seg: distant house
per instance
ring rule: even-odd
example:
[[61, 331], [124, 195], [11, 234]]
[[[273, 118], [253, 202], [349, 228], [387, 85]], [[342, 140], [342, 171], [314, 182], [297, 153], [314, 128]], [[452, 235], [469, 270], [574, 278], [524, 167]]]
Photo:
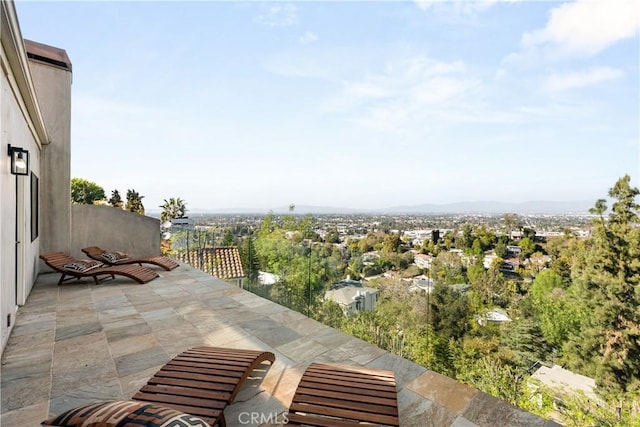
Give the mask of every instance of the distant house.
[[[539, 367], [531, 376], [528, 380], [529, 389], [533, 392], [533, 396], [537, 396], [539, 387], [544, 387], [552, 394], [554, 402], [554, 406], [558, 411], [562, 408], [564, 400], [568, 398], [576, 398], [582, 400], [582, 406], [601, 405], [602, 401], [595, 393], [596, 384], [594, 379], [572, 372], [557, 365], [549, 366], [540, 363]], [[553, 411], [548, 415], [555, 421], [562, 422], [562, 418], [559, 413]]]
[[462, 294], [467, 292], [470, 287], [470, 285], [466, 284], [462, 283], [464, 284], [455, 284], [449, 285], [448, 284], [449, 288]]
[[339, 304], [346, 315], [350, 315], [360, 311], [369, 311], [375, 308], [377, 301], [379, 292], [377, 289], [363, 286], [360, 281], [346, 280], [331, 285], [331, 288], [325, 292], [324, 298], [335, 302]]
[[362, 258], [364, 262], [373, 262], [377, 261], [380, 257], [380, 256], [377, 251], [369, 251], [371, 252], [367, 252], [362, 255]]
[[510, 238], [513, 240], [520, 240], [524, 237], [524, 233], [521, 231], [517, 230], [513, 230], [512, 232], [511, 230]]
[[409, 290], [413, 292], [418, 291], [423, 291], [428, 294], [430, 294], [434, 288], [434, 284], [433, 279], [419, 279], [414, 282], [409, 288]]
[[504, 261], [500, 267], [500, 270], [505, 271], [511, 272], [516, 270], [519, 266], [520, 264], [518, 260], [516, 259], [508, 259]]
[[245, 275], [242, 264], [240, 253], [237, 247], [220, 247], [212, 248], [200, 248], [177, 254], [177, 258], [181, 261], [187, 263], [196, 268], [206, 272], [220, 279], [236, 285], [242, 288], [244, 283]]
[[[435, 287], [433, 279], [418, 279], [409, 287], [409, 291], [413, 292], [418, 291], [423, 291], [428, 294], [432, 292]], [[466, 292], [469, 288], [469, 284], [454, 284], [450, 285], [447, 285], [449, 289], [453, 290], [462, 294]]]
[[531, 258], [525, 259], [523, 263], [525, 265], [531, 265], [541, 270], [543, 268], [547, 266], [552, 260], [551, 256], [547, 255], [539, 255], [539, 256], [534, 254]]
[[414, 256], [414, 262], [418, 267], [423, 268], [431, 268], [431, 263], [433, 259], [433, 257], [429, 255], [416, 253]]
[[497, 257], [498, 256], [494, 253], [488, 253], [490, 254], [485, 254], [483, 261], [483, 265], [485, 269], [489, 269], [491, 266], [493, 262]]
[[480, 325], [485, 326], [488, 324], [501, 324], [507, 322], [513, 321], [510, 319], [505, 311], [501, 309], [496, 308], [486, 312], [484, 315], [476, 316], [475, 317], [477, 321]]
[[550, 389], [559, 395], [569, 396], [577, 396], [582, 394], [591, 401], [601, 402], [595, 392], [596, 385], [594, 379], [573, 372], [557, 365], [549, 366], [542, 365], [531, 375], [530, 380], [536, 381], [540, 384]]
[[516, 255], [520, 254], [522, 250], [520, 246], [514, 245], [507, 245], [506, 248], [507, 252], [508, 252], [512, 255]]

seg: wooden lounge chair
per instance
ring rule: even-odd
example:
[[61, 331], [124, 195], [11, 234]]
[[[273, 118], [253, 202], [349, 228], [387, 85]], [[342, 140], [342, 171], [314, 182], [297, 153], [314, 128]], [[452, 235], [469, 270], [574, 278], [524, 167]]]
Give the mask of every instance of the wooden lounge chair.
[[[80, 271], [72, 271], [64, 266], [80, 261], [62, 252], [55, 252], [41, 255], [39, 256], [49, 267], [62, 274], [58, 283], [59, 285], [68, 280], [86, 278], [90, 277], [94, 279], [95, 283], [99, 285], [99, 281], [109, 277], [113, 278], [117, 275], [124, 276], [132, 279], [139, 283], [144, 284], [158, 277], [157, 272], [146, 267], [133, 265], [111, 266], [96, 267], [84, 272]], [[99, 276], [107, 276], [101, 278]]]
[[165, 256], [154, 256], [134, 258], [133, 257], [111, 262], [102, 255], [110, 252], [96, 246], [83, 248], [82, 251], [89, 257], [107, 264], [115, 265], [134, 264], [142, 265], [144, 263], [158, 266], [168, 271], [177, 268], [180, 264]]
[[164, 366], [133, 396], [133, 400], [159, 404], [171, 408], [202, 418], [212, 425], [226, 426], [223, 411], [233, 400], [252, 371], [265, 361], [274, 362], [275, 356], [272, 352], [212, 347], [194, 347], [178, 355]]
[[313, 363], [307, 369], [301, 379], [294, 396], [287, 417], [291, 426], [308, 426], [341, 427], [363, 425], [399, 426], [396, 385], [394, 372], [389, 371], [320, 363]]

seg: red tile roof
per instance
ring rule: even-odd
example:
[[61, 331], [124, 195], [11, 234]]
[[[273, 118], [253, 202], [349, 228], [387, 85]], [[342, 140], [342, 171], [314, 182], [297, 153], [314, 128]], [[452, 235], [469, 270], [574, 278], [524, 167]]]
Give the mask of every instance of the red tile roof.
[[192, 250], [188, 253], [179, 254], [178, 258], [194, 267], [206, 272], [210, 273], [214, 276], [224, 280], [228, 279], [245, 278], [240, 253], [237, 247], [217, 247], [215, 248], [204, 248]]

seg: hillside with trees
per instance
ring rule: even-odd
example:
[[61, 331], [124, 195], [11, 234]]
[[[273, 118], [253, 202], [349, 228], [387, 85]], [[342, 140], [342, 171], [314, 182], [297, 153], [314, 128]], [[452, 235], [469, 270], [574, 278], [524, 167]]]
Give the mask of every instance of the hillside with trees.
[[[255, 227], [240, 225], [218, 233], [218, 238], [241, 248], [250, 290], [389, 351], [542, 416], [553, 416], [567, 426], [640, 426], [640, 207], [636, 201], [639, 190], [631, 186], [629, 175], [619, 179], [608, 193], [610, 210], [605, 199], [596, 201], [585, 236], [570, 232], [568, 228], [554, 237], [542, 238], [517, 214], [504, 215], [497, 228], [469, 222], [458, 223], [441, 234], [435, 233], [416, 247], [394, 223], [381, 219], [366, 234], [318, 226], [318, 219], [310, 216], [267, 214]], [[346, 316], [338, 304], [322, 299], [328, 286], [348, 277], [366, 281], [381, 292], [376, 309]], [[540, 364], [559, 365], [595, 380], [597, 399], [578, 394], [563, 395], [539, 385], [532, 387], [531, 375]], [[499, 324], [481, 321], [493, 309], [505, 314], [511, 321]], [[260, 285], [258, 271], [270, 272], [280, 278], [275, 284]], [[417, 291], [409, 285], [419, 277], [430, 284], [430, 292]], [[418, 267], [416, 257], [428, 257], [429, 267]], [[193, 236], [192, 242], [209, 240]]]

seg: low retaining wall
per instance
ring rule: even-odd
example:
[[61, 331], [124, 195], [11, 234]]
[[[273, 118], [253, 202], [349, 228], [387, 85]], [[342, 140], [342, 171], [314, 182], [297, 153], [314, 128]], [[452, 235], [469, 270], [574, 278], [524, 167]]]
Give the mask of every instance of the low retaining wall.
[[158, 219], [108, 206], [74, 204], [71, 211], [72, 217], [71, 224], [72, 256], [79, 258], [86, 258], [85, 254], [81, 252], [82, 247], [97, 246], [107, 250], [126, 252], [136, 257], [156, 255], [160, 255], [160, 220]]

